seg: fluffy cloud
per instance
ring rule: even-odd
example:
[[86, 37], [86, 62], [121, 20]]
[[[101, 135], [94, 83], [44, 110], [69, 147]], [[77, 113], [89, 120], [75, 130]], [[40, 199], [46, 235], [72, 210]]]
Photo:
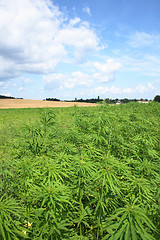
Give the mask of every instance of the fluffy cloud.
[[[31, 73], [52, 73], [54, 68], [59, 62], [64, 60], [68, 55], [76, 57], [76, 60], [80, 62], [84, 61], [86, 52], [96, 50], [98, 50], [99, 40], [96, 34], [88, 25], [83, 23], [80, 18], [74, 18], [69, 21], [63, 13], [55, 6], [53, 4], [51, 0], [25, 0], [21, 1], [17, 0], [1, 0], [0, 17], [0, 72], [0, 79], [7, 79], [12, 78], [22, 73], [28, 72]], [[71, 54], [73, 50], [75, 54]], [[70, 49], [67, 49], [69, 45]]]
[[95, 94], [108, 94], [106, 93], [113, 94], [131, 94], [129, 93], [143, 94], [143, 93], [151, 91], [155, 89], [151, 83], [149, 82], [145, 85], [138, 85], [133, 88], [127, 87], [129, 88], [122, 88], [114, 86], [108, 87], [98, 86], [100, 87], [95, 88], [95, 90], [93, 90], [97, 93]]
[[9, 0], [7, 1], [3, 1], [0, 12], [0, 51], [2, 66], [8, 61], [8, 69], [1, 69], [0, 74], [1, 76], [6, 78], [13, 77], [19, 72], [47, 72], [52, 70], [56, 64], [59, 59], [59, 56], [63, 56], [65, 52], [63, 45], [54, 42], [53, 38], [58, 30], [59, 29], [60, 21], [61, 14], [57, 8], [51, 5], [49, 1], [33, 0], [35, 1], [25, 0], [21, 1], [15, 0]]
[[0, 57], [0, 80], [6, 80], [17, 76], [18, 74], [18, 68], [16, 67], [16, 63], [14, 61], [1, 56]]
[[54, 73], [52, 74], [44, 75], [43, 77], [44, 85], [44, 89], [51, 90], [51, 91], [55, 89], [60, 88], [61, 84], [63, 84], [64, 78], [65, 80], [65, 75], [58, 73], [60, 74], [56, 73]]
[[70, 75], [66, 75], [58, 73], [50, 74], [43, 77], [44, 83], [44, 89], [49, 89], [52, 91], [54, 91], [56, 89], [61, 89], [59, 90], [67, 89], [71, 89], [77, 87], [90, 87], [92, 84], [92, 78], [90, 75], [83, 73], [79, 71], [75, 72], [74, 72]]
[[116, 62], [116, 61], [112, 59], [108, 59], [106, 63], [95, 62], [93, 65], [94, 65], [96, 72], [94, 75], [95, 78], [100, 82], [104, 83], [114, 80], [116, 72], [121, 68], [121, 64], [120, 62]]
[[73, 72], [72, 75], [71, 82], [72, 82], [76, 83], [74, 84], [78, 86], [91, 87], [92, 85], [93, 79], [92, 81], [92, 76], [91, 76], [88, 74], [83, 73], [79, 71], [75, 72]]
[[[89, 69], [90, 67], [89, 73], [85, 73], [81, 71], [72, 72], [71, 74], [62, 74], [56, 73], [47, 75], [43, 77], [44, 83], [45, 88], [48, 89], [52, 90], [59, 89], [63, 90], [64, 89], [77, 88], [85, 87], [83, 88], [88, 88], [93, 87], [98, 84], [100, 83], [104, 83], [113, 81], [117, 72], [121, 67], [120, 63], [112, 59], [109, 59], [105, 62], [92, 62], [85, 64], [87, 70], [87, 65]], [[104, 87], [102, 91], [104, 91], [105, 88]]]
[[77, 27], [69, 26], [68, 26], [61, 29], [58, 33], [55, 38], [56, 42], [58, 42], [66, 46], [68, 46], [72, 47], [74, 51], [74, 55], [78, 63], [84, 62], [84, 60], [85, 56], [88, 51], [96, 51], [100, 49], [98, 45], [99, 40], [97, 36], [94, 31], [87, 27], [82, 23], [83, 24]]
[[70, 20], [69, 22], [71, 26], [73, 26], [79, 23], [80, 23], [81, 19], [77, 17], [75, 17], [75, 18]]

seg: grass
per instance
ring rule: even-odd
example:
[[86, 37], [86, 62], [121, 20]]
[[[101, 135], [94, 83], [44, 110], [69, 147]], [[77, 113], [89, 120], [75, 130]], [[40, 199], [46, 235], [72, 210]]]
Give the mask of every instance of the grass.
[[60, 240], [64, 239], [103, 240], [135, 240], [160, 239], [159, 229], [160, 177], [159, 161], [160, 157], [160, 105], [156, 103], [142, 104], [131, 103], [112, 107], [105, 105], [88, 108], [75, 107], [65, 108], [23, 109], [16, 109], [0, 110], [0, 140], [1, 144], [0, 163], [0, 239], [31, 239]]

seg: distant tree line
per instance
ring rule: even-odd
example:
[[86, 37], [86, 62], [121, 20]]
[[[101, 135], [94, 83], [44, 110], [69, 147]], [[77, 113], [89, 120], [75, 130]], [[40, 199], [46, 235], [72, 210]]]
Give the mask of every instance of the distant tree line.
[[105, 102], [109, 104], [114, 104], [118, 102], [119, 101], [122, 103], [134, 102], [141, 101], [148, 101], [148, 99], [142, 99], [144, 98], [138, 99], [126, 99], [128, 98], [118, 99], [119, 98], [111, 99], [107, 98], [105, 99], [100, 99], [99, 95], [98, 98], [84, 99], [80, 98], [82, 99], [79, 99], [75, 98], [74, 102], [80, 102], [95, 103], [100, 103]]
[[[75, 98], [75, 100], [71, 100], [68, 102], [78, 102], [95, 103], [101, 103], [105, 101], [106, 103], [110, 104], [114, 104], [118, 102], [119, 100], [122, 103], [134, 102], [141, 101], [148, 101], [148, 99], [142, 99], [144, 98], [138, 99], [130, 99], [126, 98], [120, 99], [116, 98], [114, 99], [110, 99], [108, 98], [102, 99], [98, 96], [97, 98], [85, 99], [81, 99], [83, 98], [79, 99]], [[9, 96], [1, 95], [0, 94], [0, 99], [24, 99], [22, 98], [17, 98]], [[60, 99], [54, 98], [47, 98], [44, 100], [49, 101], [60, 101]], [[160, 102], [160, 95], [156, 95], [153, 100], [153, 101], [158, 102]]]
[[[66, 100], [64, 101], [73, 102], [79, 102], [94, 103], [100, 103], [105, 102], [109, 104], [115, 104], [119, 101], [121, 103], [137, 102], [138, 101], [152, 101], [150, 100], [141, 98], [139, 99], [133, 98], [135, 99], [130, 99], [126, 98], [120, 99], [117, 98], [113, 99], [108, 98], [102, 99], [98, 96], [97, 98], [85, 99], [80, 98], [80, 99], [75, 98], [75, 100]], [[54, 98], [47, 98], [44, 100], [49, 101], [60, 101], [60, 99]], [[158, 96], [155, 96], [153, 101], [155, 101], [160, 102], [160, 95], [156, 95]]]
[[0, 99], [24, 99], [22, 98], [17, 98], [9, 96], [1, 95], [0, 94]]
[[138, 99], [131, 99], [125, 98], [121, 99], [115, 98], [117, 99], [112, 99], [106, 98], [104, 101], [107, 103], [112, 104], [117, 103], [119, 101], [122, 103], [136, 102], [139, 101], [148, 101], [148, 99], [142, 99], [144, 98]]
[[49, 101], [60, 101], [60, 99], [54, 98], [47, 98], [44, 100]]
[[102, 102], [103, 100], [104, 99], [100, 99], [99, 95], [98, 98], [84, 99], [80, 98], [82, 99], [79, 99], [75, 98], [74, 102], [80, 102], [93, 103]]
[[0, 99], [15, 99], [15, 97], [8, 96], [0, 95]]

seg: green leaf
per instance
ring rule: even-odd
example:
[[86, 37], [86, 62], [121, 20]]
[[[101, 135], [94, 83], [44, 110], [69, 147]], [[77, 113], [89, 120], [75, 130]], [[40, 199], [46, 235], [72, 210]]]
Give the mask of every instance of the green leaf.
[[136, 228], [137, 228], [139, 234], [143, 240], [154, 240], [156, 239], [149, 234], [147, 232], [144, 228], [143, 226], [142, 228], [137, 225], [139, 224], [136, 224]]
[[122, 236], [124, 235], [124, 231], [128, 223], [125, 223], [120, 229], [119, 228], [117, 232], [114, 236], [113, 234], [113, 240], [117, 240]]
[[138, 237], [136, 233], [135, 228], [131, 220], [131, 235], [133, 240], [138, 240]]
[[6, 240], [5, 232], [1, 223], [0, 221], [0, 233], [1, 233], [4, 240]]
[[126, 228], [125, 237], [124, 235], [124, 240], [129, 240], [130, 238], [130, 226], [129, 221]]
[[[110, 236], [110, 234], [106, 234], [101, 240], [105, 240], [109, 239]], [[111, 237], [110, 239], [111, 240]]]

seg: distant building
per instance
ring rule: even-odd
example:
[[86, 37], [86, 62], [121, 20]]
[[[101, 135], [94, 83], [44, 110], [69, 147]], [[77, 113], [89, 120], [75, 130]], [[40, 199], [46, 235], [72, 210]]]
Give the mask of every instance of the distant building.
[[148, 101], [144, 100], [140, 100], [136, 102], [143, 103], [148, 103]]
[[116, 103], [117, 105], [121, 104], [121, 101], [117, 101]]

